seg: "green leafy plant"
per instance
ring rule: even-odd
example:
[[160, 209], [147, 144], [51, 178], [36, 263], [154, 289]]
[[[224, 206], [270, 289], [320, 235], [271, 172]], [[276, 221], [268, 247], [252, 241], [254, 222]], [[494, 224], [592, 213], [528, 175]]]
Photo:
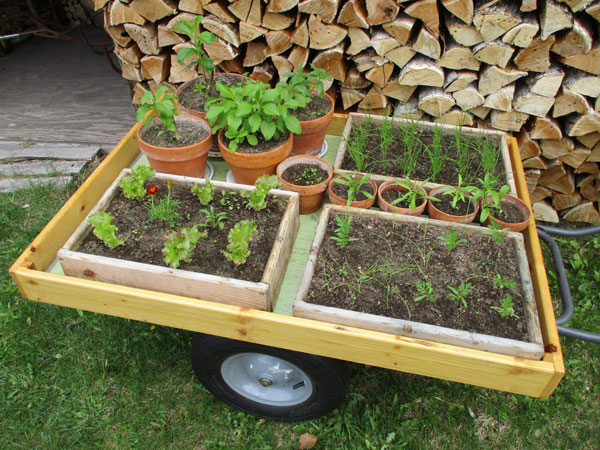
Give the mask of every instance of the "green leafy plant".
[[171, 198], [171, 190], [172, 180], [168, 180], [167, 185], [167, 196], [156, 202], [154, 201], [154, 197], [158, 190], [157, 188], [154, 194], [151, 195], [151, 200], [147, 207], [149, 215], [149, 219], [151, 222], [155, 220], [160, 220], [165, 224], [172, 228], [174, 225], [176, 220], [180, 219], [180, 215], [177, 210], [180, 206], [180, 201]]
[[448, 195], [452, 197], [451, 202], [451, 207], [455, 210], [458, 206], [458, 202], [466, 202], [470, 200], [475, 201], [474, 196], [471, 192], [472, 188], [463, 186], [462, 183], [463, 180], [462, 175], [458, 174], [458, 182], [457, 186], [447, 186], [447, 190], [441, 193], [444, 195]]
[[191, 188], [191, 192], [196, 195], [201, 204], [205, 206], [209, 204], [212, 200], [214, 196], [214, 192], [215, 190], [214, 186], [208, 178], [203, 186], [196, 184]]
[[371, 199], [373, 198], [373, 194], [364, 188], [364, 186], [369, 185], [369, 180], [372, 174], [361, 174], [354, 170], [354, 173], [350, 175], [344, 175], [333, 180], [336, 183], [347, 187], [347, 206], [349, 206], [359, 193], [365, 197]]
[[468, 282], [461, 282], [456, 289], [451, 286], [447, 286], [450, 291], [449, 297], [451, 301], [456, 301], [460, 300], [465, 307], [468, 307], [467, 303], [466, 298], [472, 291], [472, 284]]
[[451, 251], [456, 248], [459, 244], [468, 242], [463, 238], [459, 238], [460, 234], [456, 233], [454, 229], [450, 228], [444, 236], [438, 236], [437, 239], [442, 241], [445, 243], [447, 251]]
[[188, 228], [184, 228], [178, 233], [174, 231], [168, 234], [162, 251], [164, 255], [164, 262], [172, 268], [178, 268], [181, 261], [190, 262], [193, 255], [193, 252], [200, 238], [207, 235], [207, 231], [200, 231], [198, 225]]
[[315, 167], [306, 167], [303, 171], [295, 180], [296, 184], [300, 183], [304, 183], [306, 185], [314, 185], [323, 182], [323, 176], [319, 175], [319, 170]]
[[200, 209], [200, 212], [205, 214], [205, 224], [201, 224], [213, 228], [218, 228], [223, 231], [225, 224], [226, 219], [227, 221], [227, 213], [223, 212], [216, 213], [213, 206], [208, 209]]
[[431, 302], [436, 302], [436, 295], [433, 287], [431, 282], [417, 282], [415, 286], [416, 286], [417, 291], [422, 295], [415, 297], [414, 301], [417, 302], [423, 300]]
[[287, 77], [287, 81], [279, 81], [278, 86], [286, 93], [284, 101], [294, 100], [298, 103], [300, 108], [306, 107], [310, 102], [312, 98], [312, 91], [315, 89], [320, 98], [324, 96], [324, 87], [323, 80], [331, 81], [331, 78], [323, 68], [317, 68], [313, 63], [309, 66], [313, 69], [309, 72], [304, 72], [303, 64], [299, 64], [297, 73], [291, 72], [285, 73], [283, 77]]
[[408, 204], [410, 208], [416, 211], [418, 202], [420, 202], [426, 199], [433, 201], [440, 201], [436, 198], [423, 193], [422, 187], [428, 180], [423, 181], [419, 185], [416, 181], [412, 182], [408, 176], [403, 180], [394, 177], [395, 182], [406, 190], [405, 193], [390, 202], [390, 204], [395, 205], [401, 202]]
[[496, 220], [492, 220], [490, 224], [488, 225], [487, 230], [483, 231], [483, 234], [489, 235], [494, 242], [501, 243], [502, 240], [507, 230], [500, 225]]
[[180, 140], [180, 136], [176, 127], [174, 116], [179, 114], [177, 103], [178, 99], [176, 95], [169, 92], [167, 86], [162, 86], [157, 89], [156, 94], [151, 91], [146, 91], [141, 98], [141, 104], [136, 113], [137, 122], [142, 121], [145, 127], [151, 122], [154, 117], [158, 117], [166, 129], [159, 132], [159, 136], [167, 130], [172, 132], [176, 141]]
[[281, 186], [281, 182], [276, 175], [263, 175], [257, 179], [255, 183], [255, 189], [249, 192], [241, 191], [241, 195], [249, 199], [245, 207], [258, 211], [266, 208], [267, 204], [266, 197], [271, 190]]
[[92, 214], [88, 217], [88, 222], [93, 228], [93, 234], [104, 242], [103, 243], [111, 249], [124, 244], [124, 241], [121, 236], [116, 236], [117, 227], [111, 223], [115, 219], [110, 213], [98, 211]]
[[242, 220], [235, 225], [229, 232], [228, 237], [228, 242], [227, 251], [222, 251], [226, 258], [237, 266], [245, 263], [251, 252], [248, 248], [249, 243], [257, 229], [256, 224], [250, 220]]
[[334, 240], [337, 246], [341, 249], [345, 248], [350, 242], [359, 240], [358, 238], [350, 237], [351, 225], [352, 217], [347, 214], [343, 216], [336, 216], [335, 219], [337, 224], [337, 228], [334, 231], [336, 235], [334, 236], [330, 236], [330, 239]]
[[154, 169], [148, 166], [142, 165], [138, 165], [132, 169], [131, 174], [124, 177], [120, 180], [119, 185], [123, 193], [126, 198], [140, 200], [144, 198], [147, 193], [144, 187], [145, 182], [148, 178], [152, 177], [155, 173]]
[[207, 109], [206, 118], [215, 133], [220, 129], [225, 128], [224, 136], [230, 140], [228, 147], [231, 152], [235, 152], [239, 145], [247, 141], [251, 146], [257, 146], [259, 134], [267, 141], [279, 138], [288, 131], [297, 134], [301, 134], [301, 128], [299, 120], [290, 113], [288, 109], [297, 109], [300, 105], [300, 101], [288, 97], [288, 93], [285, 88], [279, 85], [272, 89], [267, 84], [260, 82], [234, 86], [227, 86], [217, 81], [216, 85], [221, 97], [208, 99], [205, 103]]
[[514, 308], [514, 302], [511, 295], [507, 294], [502, 300], [502, 306], [490, 306], [490, 309], [497, 311], [503, 318], [508, 317], [513, 317], [519, 320], [519, 316], [515, 313]]
[[509, 278], [503, 278], [500, 274], [496, 274], [494, 278], [493, 279], [493, 285], [501, 289], [507, 288], [513, 291], [517, 289], [517, 284], [513, 279]]
[[497, 211], [501, 210], [501, 202], [504, 196], [509, 192], [510, 188], [508, 185], [503, 185], [497, 191], [495, 188], [498, 182], [496, 177], [486, 172], [484, 179], [478, 179], [480, 187], [473, 186], [466, 188], [466, 190], [472, 192], [475, 197], [481, 199], [482, 203], [480, 217], [480, 221], [483, 223], [490, 214], [491, 210], [495, 210]]
[[462, 121], [458, 126], [454, 133], [455, 143], [455, 147], [457, 156], [455, 161], [457, 166], [457, 171], [466, 181], [470, 175], [471, 176], [472, 167], [475, 156], [475, 152], [472, 152], [470, 147], [468, 138], [463, 137], [462, 130], [464, 124]]
[[422, 149], [420, 138], [422, 133], [416, 120], [411, 120], [406, 126], [402, 126], [398, 128], [399, 135], [404, 145], [404, 148], [401, 155], [397, 159], [403, 174], [407, 178], [412, 175], [416, 167], [418, 157]]
[[431, 145], [426, 147], [425, 150], [430, 162], [431, 172], [430, 179], [434, 183], [445, 164], [446, 164], [447, 156], [442, 146], [443, 130], [441, 126], [435, 126], [433, 130], [432, 141]]

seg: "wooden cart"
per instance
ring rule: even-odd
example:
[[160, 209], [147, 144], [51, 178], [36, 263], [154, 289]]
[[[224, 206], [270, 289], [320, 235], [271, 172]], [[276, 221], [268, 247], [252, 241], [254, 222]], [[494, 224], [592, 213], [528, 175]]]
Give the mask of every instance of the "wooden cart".
[[[536, 361], [389, 334], [294, 317], [290, 315], [255, 310], [151, 291], [70, 277], [48, 271], [57, 253], [123, 168], [130, 166], [139, 153], [135, 125], [13, 264], [10, 272], [23, 297], [36, 301], [74, 308], [188, 330], [243, 342], [359, 363], [536, 397], [549, 397], [564, 375], [563, 358], [537, 232], [533, 220], [524, 235], [545, 349], [542, 360]], [[518, 195], [530, 204], [516, 139], [508, 138]], [[340, 136], [347, 117], [337, 114], [328, 131], [329, 135]], [[291, 295], [283, 289], [281, 295]], [[257, 415], [270, 416], [259, 411]], [[291, 420], [295, 417], [279, 417]]]

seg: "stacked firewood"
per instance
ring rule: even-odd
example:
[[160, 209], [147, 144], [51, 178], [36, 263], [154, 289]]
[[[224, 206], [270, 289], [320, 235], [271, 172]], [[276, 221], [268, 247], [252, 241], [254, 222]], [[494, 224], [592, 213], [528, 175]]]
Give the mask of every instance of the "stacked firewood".
[[598, 38], [600, 0], [577, 0], [205, 0], [94, 0], [97, 8], [105, 7], [105, 27], [116, 43], [115, 52], [122, 62], [123, 76], [135, 83], [134, 103], [147, 89], [155, 90], [161, 83], [171, 86], [195, 78], [197, 71], [177, 62], [176, 52], [190, 45], [184, 36], [172, 30], [177, 23], [204, 14], [203, 27], [219, 37], [205, 49], [223, 71], [247, 73], [266, 82], [275, 82], [287, 72], [312, 63], [326, 70], [333, 79], [330, 91], [337, 95], [339, 107], [377, 113], [393, 111], [398, 115], [498, 129], [514, 133], [518, 140], [537, 219], [557, 223], [559, 216], [567, 220], [599, 223], [600, 177], [600, 49]]

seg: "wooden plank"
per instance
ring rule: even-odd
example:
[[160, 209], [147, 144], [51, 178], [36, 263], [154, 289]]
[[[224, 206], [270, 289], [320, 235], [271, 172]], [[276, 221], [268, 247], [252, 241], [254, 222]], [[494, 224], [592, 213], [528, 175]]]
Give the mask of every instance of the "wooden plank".
[[22, 161], [31, 159], [40, 160], [46, 159], [53, 160], [88, 160], [99, 154], [103, 149], [107, 151], [111, 150], [110, 146], [105, 147], [94, 144], [54, 143], [38, 143], [26, 141], [22, 142], [6, 141], [0, 141], [0, 162]]
[[30, 161], [23, 163], [0, 164], [0, 176], [4, 177], [19, 176], [43, 176], [51, 174], [62, 175], [76, 175], [80, 173], [82, 169], [88, 162], [87, 160], [77, 160], [75, 161]]

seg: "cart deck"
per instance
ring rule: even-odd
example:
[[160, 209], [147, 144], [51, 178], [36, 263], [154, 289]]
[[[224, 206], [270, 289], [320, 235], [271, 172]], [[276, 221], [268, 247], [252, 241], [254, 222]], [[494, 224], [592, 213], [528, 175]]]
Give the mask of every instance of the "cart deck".
[[[564, 375], [563, 358], [537, 232], [533, 220], [524, 234], [544, 344], [546, 350], [540, 362], [395, 335], [338, 325], [291, 316], [291, 303], [296, 293], [293, 281], [303, 271], [312, 238], [296, 240], [275, 312], [266, 312], [140, 289], [70, 277], [48, 271], [60, 249], [123, 168], [130, 166], [139, 153], [135, 132], [139, 125], [135, 125], [13, 264], [10, 272], [23, 297], [36, 301], [74, 308], [198, 332], [365, 364], [536, 397], [549, 397]], [[509, 137], [510, 152], [519, 197], [530, 203], [516, 140]], [[346, 120], [346, 115], [337, 115], [328, 130], [329, 135], [340, 136]], [[308, 216], [301, 219], [301, 229], [317, 219]]]

